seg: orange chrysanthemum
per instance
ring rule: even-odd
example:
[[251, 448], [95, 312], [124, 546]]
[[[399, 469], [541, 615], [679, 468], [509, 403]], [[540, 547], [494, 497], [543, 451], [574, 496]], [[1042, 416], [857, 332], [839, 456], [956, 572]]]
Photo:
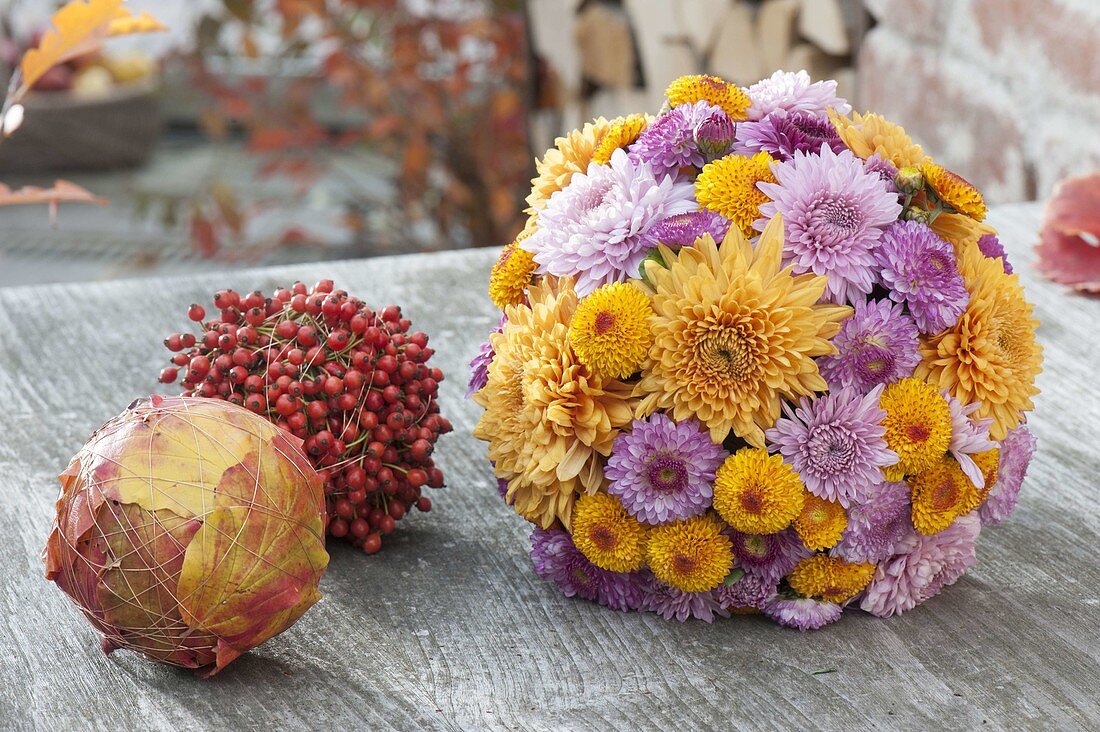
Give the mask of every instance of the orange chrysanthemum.
[[931, 161], [927, 161], [920, 168], [926, 183], [941, 201], [947, 204], [956, 211], [971, 217], [980, 222], [985, 218], [987, 210], [982, 194], [971, 184], [956, 173]]
[[869, 583], [875, 573], [875, 565], [870, 563], [849, 563], [837, 557], [832, 557], [825, 554], [816, 554], [800, 561], [788, 577], [792, 589], [804, 596], [837, 603], [844, 603], [862, 591]]
[[655, 261], [644, 262], [647, 283], [638, 285], [652, 294], [654, 343], [634, 394], [642, 398], [638, 411], [640, 417], [665, 409], [678, 421], [693, 417], [706, 424], [715, 443], [723, 442], [731, 430], [754, 446], [764, 446], [764, 432], [779, 418], [781, 399], [794, 400], [828, 388], [813, 358], [836, 352], [829, 339], [838, 332], [840, 322], [852, 312], [849, 307], [818, 304], [827, 279], [810, 273], [794, 276], [788, 268], [782, 268], [783, 224], [781, 215], [771, 220], [754, 248], [736, 227], [731, 227], [720, 248], [708, 234], [699, 239], [694, 246], [674, 250], [659, 244], [658, 251], [666, 267]]
[[916, 378], [908, 377], [888, 385], [880, 398], [880, 407], [887, 412], [882, 423], [886, 430], [885, 439], [887, 446], [900, 457], [895, 465], [882, 468], [887, 480], [896, 481], [907, 475], [919, 472], [932, 465], [946, 453], [950, 444], [952, 423], [949, 405], [944, 397], [934, 386]]
[[770, 455], [763, 448], [743, 448], [727, 458], [717, 471], [714, 486], [713, 507], [733, 529], [750, 534], [771, 534], [784, 529], [799, 515], [804, 506], [806, 491], [797, 474], [778, 454]]
[[747, 119], [747, 111], [751, 104], [749, 97], [741, 88], [720, 78], [708, 75], [690, 75], [679, 77], [669, 85], [665, 93], [671, 105], [691, 104], [702, 100], [721, 108], [733, 120], [738, 121]]
[[775, 183], [776, 179], [770, 166], [774, 161], [767, 152], [761, 152], [752, 156], [730, 155], [717, 159], [705, 165], [695, 182], [696, 197], [701, 207], [718, 213], [734, 222], [746, 237], [755, 236], [753, 222], [760, 218], [760, 206], [770, 199], [756, 185], [761, 182]]
[[629, 515], [618, 498], [603, 492], [580, 496], [574, 507], [572, 525], [572, 536], [575, 546], [596, 566], [615, 572], [628, 572], [640, 569], [645, 559], [646, 529], [636, 518]]
[[653, 339], [649, 323], [652, 312], [647, 295], [636, 287], [628, 283], [612, 283], [598, 288], [582, 300], [574, 316], [570, 331], [570, 342], [579, 360], [595, 372], [615, 378], [624, 379], [636, 373], [645, 359]]
[[1026, 301], [1017, 274], [1005, 274], [1000, 259], [984, 257], [976, 246], [963, 252], [958, 264], [971, 300], [955, 325], [938, 335], [922, 338], [920, 349], [922, 359], [914, 374], [947, 390], [961, 402], [981, 404], [972, 418], [991, 418], [990, 436], [999, 441], [1020, 422], [1022, 414], [1033, 407], [1032, 397], [1039, 392], [1034, 383], [1042, 363], [1042, 349], [1034, 337], [1038, 322], [1032, 315], [1032, 305]]
[[527, 288], [532, 282], [537, 266], [531, 253], [519, 247], [519, 239], [504, 247], [497, 261], [491, 269], [489, 284], [489, 295], [494, 304], [501, 309], [524, 302]]
[[912, 508], [911, 512], [913, 525], [921, 534], [930, 535], [943, 531], [957, 518], [977, 508], [982, 500], [981, 494], [953, 457], [943, 456], [930, 466], [908, 479], [911, 490]]
[[957, 213], [943, 212], [934, 218], [930, 224], [932, 228], [938, 235], [952, 244], [955, 251], [956, 259], [961, 258], [966, 249], [977, 248], [979, 239], [983, 236], [996, 233], [996, 229], [986, 223], [980, 222], [968, 215]]
[[989, 493], [998, 480], [998, 471], [1000, 455], [999, 447], [971, 456], [981, 471], [984, 481], [983, 485], [979, 490], [980, 498], [983, 502], [988, 497]]
[[579, 130], [574, 130], [555, 140], [555, 147], [547, 151], [543, 158], [535, 162], [537, 175], [532, 181], [532, 190], [527, 199], [528, 206], [527, 213], [532, 214], [545, 207], [550, 196], [567, 185], [574, 173], [585, 172], [593, 158], [596, 147], [612, 123], [600, 116]]
[[718, 586], [729, 573], [733, 563], [732, 544], [728, 536], [723, 533], [723, 526], [711, 516], [705, 515], [662, 525], [650, 529], [648, 537], [647, 562], [656, 577], [667, 584], [686, 592], [700, 592], [710, 590]]
[[649, 124], [650, 118], [643, 114], [632, 114], [624, 117], [619, 117], [612, 120], [608, 129], [602, 136], [595, 148], [591, 161], [604, 166], [610, 162], [612, 154], [616, 149], [625, 149], [636, 140]]
[[793, 523], [795, 530], [807, 548], [815, 550], [823, 550], [836, 546], [848, 524], [848, 515], [839, 503], [827, 500], [807, 492], [803, 509]]
[[920, 146], [914, 143], [902, 127], [877, 114], [867, 113], [862, 115], [853, 111], [851, 120], [830, 108], [829, 117], [844, 143], [860, 158], [866, 159], [876, 154], [890, 161], [897, 167], [920, 166], [929, 159]]
[[491, 335], [495, 356], [488, 370], [488, 384], [472, 397], [485, 411], [474, 430], [475, 437], [489, 442], [489, 459], [495, 462], [497, 477], [510, 480], [506, 496], [522, 516], [546, 529], [557, 520], [570, 527], [574, 502], [578, 493], [595, 493], [603, 482], [602, 464], [621, 428], [630, 423], [635, 404], [627, 384], [592, 373], [577, 360], [568, 343], [568, 329], [578, 302], [571, 280], [547, 278], [529, 289], [529, 305], [510, 305], [506, 310], [508, 320], [502, 332]]

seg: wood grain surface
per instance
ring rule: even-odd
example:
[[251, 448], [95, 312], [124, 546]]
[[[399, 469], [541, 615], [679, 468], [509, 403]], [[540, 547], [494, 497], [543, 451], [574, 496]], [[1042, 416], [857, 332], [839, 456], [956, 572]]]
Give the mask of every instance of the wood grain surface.
[[[483, 291], [495, 250], [467, 251], [180, 278], [0, 290], [0, 728], [7, 729], [579, 729], [1100, 729], [1100, 488], [1100, 409], [1095, 376], [1100, 300], [1076, 296], [1037, 277], [1031, 265], [1039, 208], [1027, 205], [999, 209], [992, 215], [1037, 307], [1046, 364], [1032, 424], [1040, 445], [1016, 513], [1008, 523], [982, 532], [978, 566], [954, 586], [910, 613], [883, 621], [854, 610], [821, 632], [801, 634], [752, 617], [679, 624], [648, 614], [624, 614], [566, 598], [534, 575], [527, 557], [527, 527], [499, 499], [480, 444], [469, 435], [479, 410], [463, 399], [467, 363], [497, 316]], [[449, 480], [431, 513], [406, 519], [381, 554], [372, 558], [337, 545], [321, 589], [326, 597], [292, 629], [242, 658], [210, 682], [122, 651], [105, 658], [89, 625], [43, 575], [40, 552], [51, 522], [57, 473], [96, 427], [150, 391], [167, 354], [160, 340], [185, 324], [185, 308], [227, 285], [242, 292], [324, 276], [377, 305], [398, 301], [438, 349], [437, 362], [449, 374], [441, 399], [457, 431], [441, 440], [437, 454]]]

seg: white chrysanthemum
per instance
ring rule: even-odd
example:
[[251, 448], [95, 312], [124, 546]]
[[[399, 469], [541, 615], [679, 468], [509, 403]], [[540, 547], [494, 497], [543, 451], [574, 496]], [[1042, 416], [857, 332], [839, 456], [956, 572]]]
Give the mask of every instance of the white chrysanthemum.
[[754, 121], [762, 119], [772, 112], [778, 110], [784, 110], [788, 112], [801, 111], [823, 117], [827, 117], [827, 110], [831, 108], [844, 116], [852, 110], [846, 100], [837, 96], [837, 82], [833, 80], [814, 82], [804, 69], [797, 72], [777, 71], [770, 77], [750, 86], [747, 91], [752, 103], [748, 112], [748, 119]]
[[568, 186], [552, 195], [545, 209], [540, 213], [538, 231], [519, 245], [533, 254], [539, 273], [575, 277], [576, 294], [583, 297], [602, 285], [637, 276], [640, 262], [655, 243], [649, 233], [655, 224], [669, 217], [697, 210], [692, 182], [667, 175], [658, 180], [647, 163], [632, 164], [625, 151], [616, 150], [607, 166], [591, 164], [586, 173], [575, 173]]

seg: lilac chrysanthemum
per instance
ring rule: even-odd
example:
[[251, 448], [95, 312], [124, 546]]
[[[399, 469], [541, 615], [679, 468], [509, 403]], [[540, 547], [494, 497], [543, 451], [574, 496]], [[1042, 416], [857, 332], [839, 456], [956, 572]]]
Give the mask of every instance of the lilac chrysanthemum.
[[773, 582], [768, 582], [757, 575], [746, 572], [741, 578], [731, 584], [718, 587], [714, 591], [722, 607], [728, 610], [744, 608], [755, 608], [759, 610], [763, 610], [768, 601], [775, 595], [777, 585]]
[[945, 587], [954, 583], [976, 560], [976, 542], [982, 525], [976, 514], [972, 513], [957, 518], [946, 530], [927, 536], [914, 531], [899, 543], [895, 555], [880, 564], [860, 603], [862, 609], [880, 617], [887, 617], [907, 611], [937, 594]]
[[831, 553], [850, 562], [864, 562], [877, 563], [893, 554], [897, 543], [913, 532], [911, 517], [910, 488], [905, 482], [882, 482], [868, 489], [865, 500], [848, 508], [848, 523], [841, 540]]
[[638, 611], [644, 608], [648, 594], [649, 580], [642, 572], [619, 573], [609, 572], [604, 572], [603, 581], [600, 586], [597, 598], [600, 604], [614, 610], [623, 611]]
[[705, 234], [709, 234], [718, 243], [722, 242], [731, 224], [730, 220], [713, 211], [703, 210], [669, 217], [654, 225], [650, 230], [650, 236], [655, 243], [661, 243], [674, 248], [693, 245], [697, 239]]
[[816, 630], [840, 619], [842, 612], [842, 606], [835, 603], [815, 600], [810, 598], [785, 598], [778, 596], [768, 602], [764, 610], [768, 617], [785, 627], [796, 628], [803, 632], [810, 630]]
[[683, 622], [692, 617], [710, 623], [717, 617], [728, 617], [728, 613], [722, 606], [715, 591], [693, 592], [686, 592], [667, 585], [651, 577], [646, 589], [646, 595], [641, 609], [654, 612], [666, 620], [674, 619]]
[[887, 300], [877, 301], [856, 301], [852, 316], [844, 321], [839, 332], [831, 341], [838, 353], [820, 357], [817, 362], [822, 377], [826, 379], [831, 391], [848, 386], [864, 394], [879, 385], [888, 384], [912, 375], [919, 361], [919, 332], [915, 323], [904, 311], [902, 306]]
[[886, 446], [885, 429], [881, 423], [887, 414], [877, 405], [883, 388], [881, 384], [864, 396], [848, 387], [811, 400], [803, 396], [797, 410], [784, 403], [784, 414], [765, 435], [773, 452], [778, 451], [799, 474], [808, 491], [824, 499], [838, 502], [845, 508], [866, 499], [866, 489], [880, 481], [882, 467], [895, 464], [899, 457]]
[[829, 120], [803, 112], [786, 113], [776, 112], [759, 121], [742, 123], [737, 126], [735, 151], [741, 154], [752, 155], [764, 150], [780, 162], [791, 159], [796, 151], [816, 155], [823, 144], [827, 144], [833, 151], [839, 153], [847, 148]]
[[874, 249], [885, 227], [896, 220], [902, 209], [896, 196], [885, 189], [878, 175], [864, 171], [863, 163], [847, 149], [838, 154], [823, 143], [818, 155], [796, 151], [791, 159], [774, 167], [777, 183], [758, 182], [757, 187], [772, 199], [759, 207], [762, 217], [753, 224], [761, 232], [770, 219], [780, 212], [783, 216], [785, 233], [784, 264], [793, 264], [795, 274], [810, 272], [828, 277], [824, 298], [839, 303], [862, 300], [872, 289], [875, 279]]
[[645, 523], [656, 524], [689, 518], [703, 513], [711, 504], [716, 470], [728, 454], [722, 447], [713, 443], [708, 433], [698, 421], [692, 418], [677, 423], [663, 413], [655, 413], [648, 421], [634, 420], [631, 433], [622, 433], [615, 440], [604, 474], [609, 480], [608, 493], [619, 497], [626, 511]]
[[1005, 251], [1003, 245], [995, 234], [985, 234], [979, 238], [977, 243], [980, 251], [986, 258], [1001, 258], [1004, 271], [1007, 274], [1013, 274], [1013, 268], [1008, 259]]
[[977, 512], [983, 525], [999, 524], [1009, 517], [1016, 504], [1020, 489], [1036, 447], [1036, 439], [1026, 427], [1021, 426], [1008, 432], [1000, 444], [1000, 451], [997, 480], [984, 503]]
[[998, 446], [989, 437], [989, 428], [992, 423], [990, 418], [974, 420], [969, 417], [982, 406], [977, 402], [965, 405], [944, 389], [943, 394], [949, 405], [952, 422], [952, 430], [949, 451], [956, 459], [963, 471], [976, 487], [980, 489], [984, 487], [985, 480], [981, 469], [970, 455], [985, 452]]
[[554, 193], [540, 214], [538, 230], [519, 245], [532, 253], [540, 274], [575, 277], [577, 295], [585, 296], [601, 285], [624, 280], [637, 274], [639, 264], [654, 243], [650, 231], [653, 225], [665, 218], [697, 209], [692, 182], [667, 176], [657, 179], [646, 162], [635, 166], [622, 149], [614, 151], [609, 165], [590, 164], [586, 173], [575, 173], [566, 188]]
[[834, 109], [841, 114], [848, 114], [852, 109], [845, 99], [836, 96], [837, 84], [834, 80], [814, 82], [804, 69], [797, 72], [776, 71], [768, 78], [755, 83], [746, 90], [752, 103], [748, 111], [749, 120], [760, 120], [777, 110], [806, 112], [821, 117], [826, 117], [828, 108]]
[[898, 221], [886, 229], [874, 253], [882, 283], [889, 289], [891, 300], [906, 304], [921, 333], [937, 333], [954, 325], [969, 303], [969, 295], [957, 266], [954, 250], [951, 244], [939, 236], [927, 225], [914, 221]]
[[495, 355], [491, 340], [491, 334], [502, 332], [507, 319], [507, 315], [502, 315], [499, 326], [490, 332], [490, 337], [479, 348], [478, 352], [470, 362], [470, 377], [465, 398], [470, 399], [473, 395], [487, 384], [488, 378], [488, 369]]
[[[681, 104], [654, 120], [628, 148], [630, 161], [635, 164], [649, 163], [655, 176], [674, 174], [681, 168], [690, 166], [701, 167], [707, 162], [713, 147], [719, 144], [713, 138], [725, 129], [732, 133], [733, 125], [724, 111], [704, 101], [698, 101], [692, 104]], [[702, 149], [696, 134], [701, 128], [707, 136]]]
[[753, 535], [731, 530], [727, 532], [731, 539], [733, 552], [737, 565], [747, 573], [754, 575], [765, 583], [774, 587], [780, 579], [792, 571], [797, 563], [811, 554], [793, 530], [788, 529], [777, 533], [765, 535]]
[[864, 168], [866, 172], [874, 174], [881, 178], [888, 191], [894, 194], [899, 194], [895, 180], [899, 169], [888, 159], [877, 153], [864, 160]]

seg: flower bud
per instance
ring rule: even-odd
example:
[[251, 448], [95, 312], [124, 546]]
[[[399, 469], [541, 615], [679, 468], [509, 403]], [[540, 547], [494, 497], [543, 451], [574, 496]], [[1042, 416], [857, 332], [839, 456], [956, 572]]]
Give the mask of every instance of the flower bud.
[[902, 219], [908, 221], [914, 221], [925, 224], [930, 224], [933, 218], [929, 212], [917, 206], [909, 206], [904, 209], [901, 216]]
[[910, 166], [899, 169], [894, 179], [895, 184], [900, 193], [908, 195], [914, 195], [923, 189], [924, 185], [924, 178], [919, 168]]
[[696, 125], [693, 134], [699, 150], [709, 161], [723, 156], [728, 153], [733, 143], [735, 130], [734, 123], [725, 112], [715, 107], [706, 117]]
[[648, 285], [653, 286], [653, 284], [649, 279], [647, 273], [647, 264], [652, 261], [658, 266], [663, 268], [667, 267], [667, 263], [665, 262], [658, 249], [655, 247], [648, 251], [639, 266], [639, 278]]

